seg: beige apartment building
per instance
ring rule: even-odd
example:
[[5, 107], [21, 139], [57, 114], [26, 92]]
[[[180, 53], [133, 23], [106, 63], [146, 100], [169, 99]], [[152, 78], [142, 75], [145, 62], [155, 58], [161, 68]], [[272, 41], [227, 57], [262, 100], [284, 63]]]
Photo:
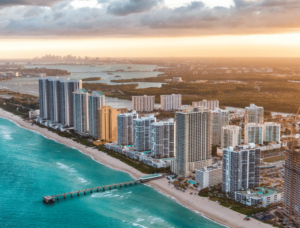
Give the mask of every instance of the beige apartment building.
[[181, 108], [182, 104], [182, 95], [180, 94], [173, 94], [171, 95], [160, 95], [161, 106], [161, 110], [170, 111], [168, 110], [173, 110]]
[[194, 107], [198, 107], [203, 106], [201, 107], [206, 107], [208, 110], [213, 111], [217, 108], [219, 108], [219, 101], [217, 100], [212, 100], [206, 101], [208, 100], [202, 100], [204, 101], [192, 102], [192, 106]]
[[121, 113], [116, 109], [113, 108], [109, 106], [102, 106], [102, 108], [98, 109], [99, 127], [99, 140], [112, 141], [116, 141], [117, 139], [117, 115]]
[[142, 96], [132, 96], [132, 110], [143, 112], [143, 111], [148, 112], [150, 112], [154, 110], [155, 96], [149, 96], [146, 95]]

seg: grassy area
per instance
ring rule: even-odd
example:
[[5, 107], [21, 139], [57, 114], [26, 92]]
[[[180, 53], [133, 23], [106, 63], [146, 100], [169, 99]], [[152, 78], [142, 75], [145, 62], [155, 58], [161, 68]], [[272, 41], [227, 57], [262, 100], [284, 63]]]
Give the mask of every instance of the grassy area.
[[251, 206], [252, 207], [237, 202], [234, 200], [227, 197], [225, 193], [222, 192], [222, 187], [220, 183], [219, 185], [215, 186], [210, 190], [208, 188], [204, 189], [201, 190], [198, 195], [202, 197], [209, 197], [209, 199], [216, 202], [217, 201], [219, 202], [221, 206], [229, 208], [239, 213], [246, 215], [250, 215], [255, 214], [259, 212], [268, 210], [268, 206], [267, 208], [263, 208]]
[[277, 157], [267, 158], [262, 161], [264, 162], [271, 163], [281, 161], [285, 159], [285, 156], [275, 156]]
[[124, 163], [129, 165], [143, 173], [148, 174], [152, 174], [156, 172], [159, 173], [166, 173], [170, 172], [170, 167], [168, 168], [162, 168], [158, 169], [147, 165], [142, 162], [137, 161], [130, 158], [123, 154], [118, 153], [111, 150], [106, 149], [104, 146], [98, 146], [99, 150], [104, 152], [113, 157], [123, 162]]
[[223, 202], [219, 204], [221, 205], [221, 206], [229, 208], [231, 205], [231, 204], [224, 202]]
[[239, 213], [246, 215], [250, 215], [254, 214], [264, 211], [268, 210], [266, 208], [262, 208], [246, 207], [245, 205], [239, 206], [241, 205], [232, 205], [230, 209]]

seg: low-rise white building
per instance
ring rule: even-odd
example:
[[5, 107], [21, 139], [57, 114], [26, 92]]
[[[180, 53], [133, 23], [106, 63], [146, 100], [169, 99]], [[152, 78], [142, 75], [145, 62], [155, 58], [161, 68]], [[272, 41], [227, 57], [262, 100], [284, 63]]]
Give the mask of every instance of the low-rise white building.
[[266, 207], [271, 204], [276, 203], [282, 200], [283, 198], [283, 191], [278, 189], [272, 188], [261, 188], [259, 187], [255, 189], [257, 190], [253, 190], [239, 191], [235, 192], [235, 200], [240, 203], [244, 204], [248, 206], [261, 205], [262, 207]]
[[32, 110], [30, 111], [29, 112], [29, 117], [30, 119], [37, 118], [40, 114], [40, 110]]
[[216, 166], [205, 167], [201, 169], [199, 169], [195, 171], [196, 183], [199, 184], [199, 188], [201, 189], [217, 185], [217, 184], [222, 183], [222, 166], [220, 165], [214, 165]]

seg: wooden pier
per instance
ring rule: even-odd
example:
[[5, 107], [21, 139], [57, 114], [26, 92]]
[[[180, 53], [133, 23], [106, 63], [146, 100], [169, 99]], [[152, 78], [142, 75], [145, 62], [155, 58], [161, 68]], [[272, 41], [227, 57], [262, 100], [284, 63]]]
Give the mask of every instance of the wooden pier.
[[136, 185], [141, 182], [140, 180], [136, 180], [136, 181], [127, 182], [116, 184], [109, 185], [92, 188], [87, 189], [83, 190], [76, 191], [65, 193], [54, 195], [43, 196], [43, 202], [48, 203], [54, 203], [54, 202], [59, 200], [59, 197], [64, 197], [64, 200], [69, 194], [72, 198], [74, 194], [75, 195], [79, 196], [83, 191], [84, 195], [86, 195], [86, 193], [93, 193], [93, 191], [98, 192], [101, 190], [103, 191], [108, 190], [115, 189], [119, 187], [120, 188], [128, 186]]
[[139, 180], [128, 182], [103, 186], [76, 191], [65, 193], [60, 194], [56, 195], [52, 195], [44, 196], [43, 198], [43, 202], [48, 203], [54, 203], [54, 202], [59, 200], [59, 197], [64, 197], [64, 200], [69, 194], [72, 198], [74, 194], [75, 195], [79, 196], [83, 191], [84, 195], [87, 193], [93, 193], [94, 189], [97, 192], [99, 192], [99, 190], [106, 191], [104, 190], [109, 190], [123, 187], [136, 185], [140, 183], [144, 183], [149, 181], [159, 179], [165, 177], [165, 175], [155, 174], [150, 174], [152, 175], [147, 175], [140, 178]]

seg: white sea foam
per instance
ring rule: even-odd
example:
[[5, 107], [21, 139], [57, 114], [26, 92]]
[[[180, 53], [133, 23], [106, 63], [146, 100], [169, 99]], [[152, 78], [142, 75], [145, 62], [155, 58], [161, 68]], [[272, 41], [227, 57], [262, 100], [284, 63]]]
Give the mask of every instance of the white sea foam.
[[153, 218], [150, 223], [151, 224], [153, 224], [159, 222], [164, 222], [164, 220], [160, 218]]
[[5, 134], [3, 135], [4, 139], [9, 140], [13, 139], [12, 138], [10, 134]]
[[71, 173], [76, 173], [77, 172], [76, 169], [66, 165], [59, 162], [55, 163], [59, 166], [59, 168], [63, 169]]
[[132, 223], [133, 226], [137, 226], [143, 228], [147, 228], [147, 227], [140, 224], [134, 223]]
[[76, 178], [81, 182], [84, 183], [88, 182], [88, 181], [81, 177]]
[[138, 218], [136, 222], [140, 222], [145, 220], [146, 219]]
[[95, 193], [91, 195], [91, 197], [96, 198], [107, 198], [113, 196], [111, 195], [114, 195], [109, 192], [106, 192], [102, 193]]

